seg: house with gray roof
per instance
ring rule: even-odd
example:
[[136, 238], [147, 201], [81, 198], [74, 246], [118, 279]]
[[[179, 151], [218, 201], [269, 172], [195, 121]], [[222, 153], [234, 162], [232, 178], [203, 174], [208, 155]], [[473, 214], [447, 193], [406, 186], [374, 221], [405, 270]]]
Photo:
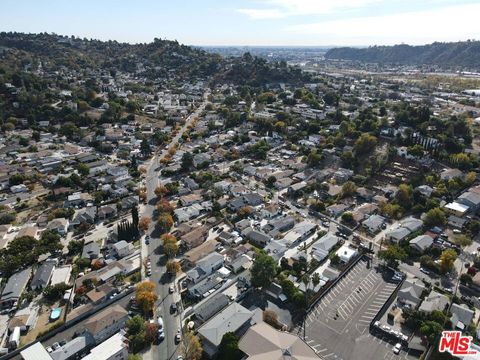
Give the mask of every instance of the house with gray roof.
[[271, 236], [268, 235], [261, 231], [252, 229], [253, 228], [246, 228], [242, 234], [243, 234], [252, 242], [256, 245], [261, 247], [265, 247], [272, 239]]
[[467, 191], [460, 195], [455, 201], [459, 203], [468, 206], [471, 211], [475, 212], [480, 209], [480, 194], [473, 192]]
[[202, 341], [202, 344], [205, 352], [211, 357], [215, 356], [223, 336], [228, 332], [234, 333], [238, 336], [243, 335], [248, 329], [254, 313], [241, 305], [235, 302], [232, 303], [198, 329], [198, 333]]
[[222, 293], [218, 293], [211, 297], [207, 300], [198, 306], [193, 309], [195, 313], [197, 318], [203, 322], [207, 321], [216, 314], [225, 308], [229, 303], [229, 299], [226, 295]]
[[94, 241], [93, 241], [84, 245], [82, 253], [82, 258], [90, 259], [91, 260], [98, 258], [100, 254], [100, 248], [98, 244]]
[[26, 269], [22, 270], [15, 273], [9, 278], [4, 288], [0, 297], [0, 308], [2, 309], [15, 308], [16, 304], [20, 298], [26, 287], [30, 279], [31, 274], [32, 270], [30, 267]]
[[374, 234], [378, 233], [381, 229], [386, 220], [385, 218], [379, 215], [374, 214], [370, 216], [367, 220], [363, 221], [362, 225], [369, 233]]
[[419, 280], [412, 281], [406, 280], [402, 285], [401, 289], [398, 292], [397, 298], [400, 303], [409, 304], [415, 307], [421, 302], [421, 297], [422, 293], [425, 289], [425, 285]]
[[312, 245], [311, 250], [311, 254], [316, 260], [321, 261], [327, 257], [330, 251], [340, 240], [337, 236], [331, 233], [327, 233]]
[[43, 262], [36, 271], [32, 279], [30, 286], [33, 290], [43, 289], [49, 284], [58, 261], [48, 260]]
[[452, 326], [456, 329], [463, 331], [470, 325], [474, 317], [475, 312], [469, 308], [466, 304], [457, 304], [455, 303], [451, 305], [450, 311], [452, 314], [451, 318]]
[[433, 238], [431, 236], [427, 235], [420, 235], [414, 238], [415, 239], [410, 240], [409, 244], [411, 248], [419, 253], [422, 253], [432, 246], [433, 242]]
[[428, 296], [424, 299], [419, 308], [420, 311], [423, 311], [429, 313], [433, 311], [444, 311], [448, 305], [449, 301], [449, 299], [446, 295], [436, 292], [438, 291], [432, 290]]
[[209, 276], [224, 265], [224, 256], [216, 252], [214, 252], [197, 261], [197, 265], [192, 269], [186, 272], [187, 278], [194, 283], [196, 283]]
[[95, 340], [91, 334], [87, 332], [71, 340], [64, 345], [53, 351], [50, 355], [53, 360], [65, 360], [76, 359], [87, 353], [90, 348], [95, 344]]

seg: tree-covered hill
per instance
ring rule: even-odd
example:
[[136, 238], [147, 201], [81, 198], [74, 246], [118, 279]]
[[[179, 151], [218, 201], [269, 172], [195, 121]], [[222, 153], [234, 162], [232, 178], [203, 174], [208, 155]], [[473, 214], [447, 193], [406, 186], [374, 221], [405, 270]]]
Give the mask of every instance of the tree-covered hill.
[[66, 69], [85, 72], [102, 70], [108, 72], [120, 71], [139, 75], [153, 81], [160, 79], [193, 80], [200, 78], [214, 77], [215, 81], [244, 85], [263, 86], [269, 83], [289, 83], [302, 81], [303, 76], [299, 69], [288, 67], [284, 62], [270, 63], [247, 54], [240, 58], [224, 58], [200, 49], [180, 44], [176, 41], [157, 39], [149, 43], [132, 44], [109, 41], [91, 40], [45, 33], [33, 34], [2, 32], [0, 36], [0, 74], [4, 73], [21, 72], [25, 70], [36, 70], [41, 65], [43, 71], [51, 72]]
[[463, 41], [465, 42], [443, 43], [436, 42], [428, 45], [418, 46], [403, 45], [387, 46], [376, 46], [365, 48], [353, 48], [349, 47], [335, 48], [328, 51], [325, 55], [327, 59], [339, 59], [373, 63], [394, 64], [425, 65], [436, 65], [444, 67], [454, 67], [470, 69], [480, 69], [480, 41]]

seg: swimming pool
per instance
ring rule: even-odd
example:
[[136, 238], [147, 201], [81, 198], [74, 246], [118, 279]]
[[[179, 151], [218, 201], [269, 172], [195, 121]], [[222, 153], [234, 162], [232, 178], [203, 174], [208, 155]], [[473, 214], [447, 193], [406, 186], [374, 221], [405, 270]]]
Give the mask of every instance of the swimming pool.
[[59, 319], [60, 316], [62, 312], [62, 309], [60, 308], [55, 308], [51, 310], [50, 321], [54, 321], [58, 319]]

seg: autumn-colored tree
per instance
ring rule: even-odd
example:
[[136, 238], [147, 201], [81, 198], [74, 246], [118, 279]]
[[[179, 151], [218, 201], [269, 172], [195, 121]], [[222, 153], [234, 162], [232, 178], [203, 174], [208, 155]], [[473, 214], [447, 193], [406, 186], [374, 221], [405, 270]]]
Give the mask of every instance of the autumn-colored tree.
[[150, 281], [145, 281], [137, 285], [136, 290], [136, 299], [139, 306], [143, 310], [144, 315], [148, 315], [152, 313], [155, 303], [158, 298], [155, 292], [154, 293], [155, 288], [155, 284]]
[[162, 234], [163, 234], [169, 231], [172, 227], [174, 223], [173, 219], [171, 215], [167, 213], [161, 213], [158, 219], [158, 225]]
[[147, 170], [144, 166], [140, 166], [138, 169], [141, 174], [145, 174], [147, 171]]
[[176, 274], [181, 271], [181, 266], [179, 262], [170, 260], [168, 262], [167, 260], [166, 266], [167, 272], [171, 274]]
[[263, 321], [275, 328], [281, 328], [281, 324], [278, 319], [278, 315], [275, 311], [267, 309], [263, 311]]
[[251, 207], [247, 206], [242, 206], [237, 212], [238, 217], [242, 219], [243, 219], [249, 216], [252, 212], [253, 211]]
[[160, 200], [157, 204], [157, 209], [159, 213], [173, 213], [174, 209], [174, 207], [168, 200], [164, 199], [160, 199]]
[[446, 273], [450, 271], [454, 268], [454, 263], [457, 258], [457, 253], [452, 249], [445, 249], [440, 256], [439, 260], [440, 262], [440, 269], [442, 273]]
[[182, 344], [182, 353], [184, 354], [185, 360], [200, 360], [202, 357], [203, 350], [199, 340], [197, 336], [196, 336], [191, 332], [185, 332]]
[[149, 217], [142, 217], [139, 222], [138, 227], [140, 230], [146, 232], [148, 229], [151, 222], [151, 218]]
[[176, 150], [177, 152], [176, 146], [172, 146], [168, 151], [168, 155], [170, 155], [170, 159], [174, 154], [175, 156]]
[[171, 161], [172, 157], [168, 154], [166, 155], [160, 159], [161, 164], [165, 165], [169, 163]]
[[160, 326], [156, 323], [150, 323], [150, 322], [146, 324], [145, 331], [145, 337], [148, 342], [152, 343], [156, 340], [159, 327]]
[[95, 260], [92, 264], [92, 268], [93, 270], [97, 270], [103, 267], [103, 262], [100, 260], [99, 259]]
[[147, 198], [147, 194], [145, 190], [144, 189], [140, 189], [138, 192], [139, 200], [144, 203], [146, 202]]
[[170, 258], [175, 256], [178, 251], [178, 247], [177, 240], [172, 234], [165, 234], [160, 237], [162, 241], [165, 254]]
[[162, 185], [160, 185], [155, 188], [154, 192], [157, 197], [161, 198], [168, 194], [168, 191], [166, 187]]
[[156, 287], [155, 285], [156, 284], [151, 281], [147, 281], [144, 281], [138, 284], [136, 288], [136, 292], [137, 294], [143, 292], [154, 292]]

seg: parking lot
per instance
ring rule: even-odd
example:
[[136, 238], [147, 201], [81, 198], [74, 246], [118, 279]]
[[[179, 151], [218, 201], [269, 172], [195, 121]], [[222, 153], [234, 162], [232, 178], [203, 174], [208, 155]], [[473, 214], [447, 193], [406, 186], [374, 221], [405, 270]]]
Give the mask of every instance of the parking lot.
[[369, 327], [372, 320], [398, 285], [387, 281], [383, 278], [389, 278], [392, 274], [384, 274], [374, 266], [367, 268], [367, 262], [362, 258], [334, 287], [314, 306], [305, 319], [304, 329], [301, 325], [293, 330], [301, 337], [305, 336], [305, 340], [317, 353], [323, 359], [347, 360], [352, 359], [385, 359], [398, 358], [415, 359], [402, 350], [399, 355], [394, 355], [392, 349], [395, 344], [389, 343], [386, 339], [378, 338], [369, 333]]

